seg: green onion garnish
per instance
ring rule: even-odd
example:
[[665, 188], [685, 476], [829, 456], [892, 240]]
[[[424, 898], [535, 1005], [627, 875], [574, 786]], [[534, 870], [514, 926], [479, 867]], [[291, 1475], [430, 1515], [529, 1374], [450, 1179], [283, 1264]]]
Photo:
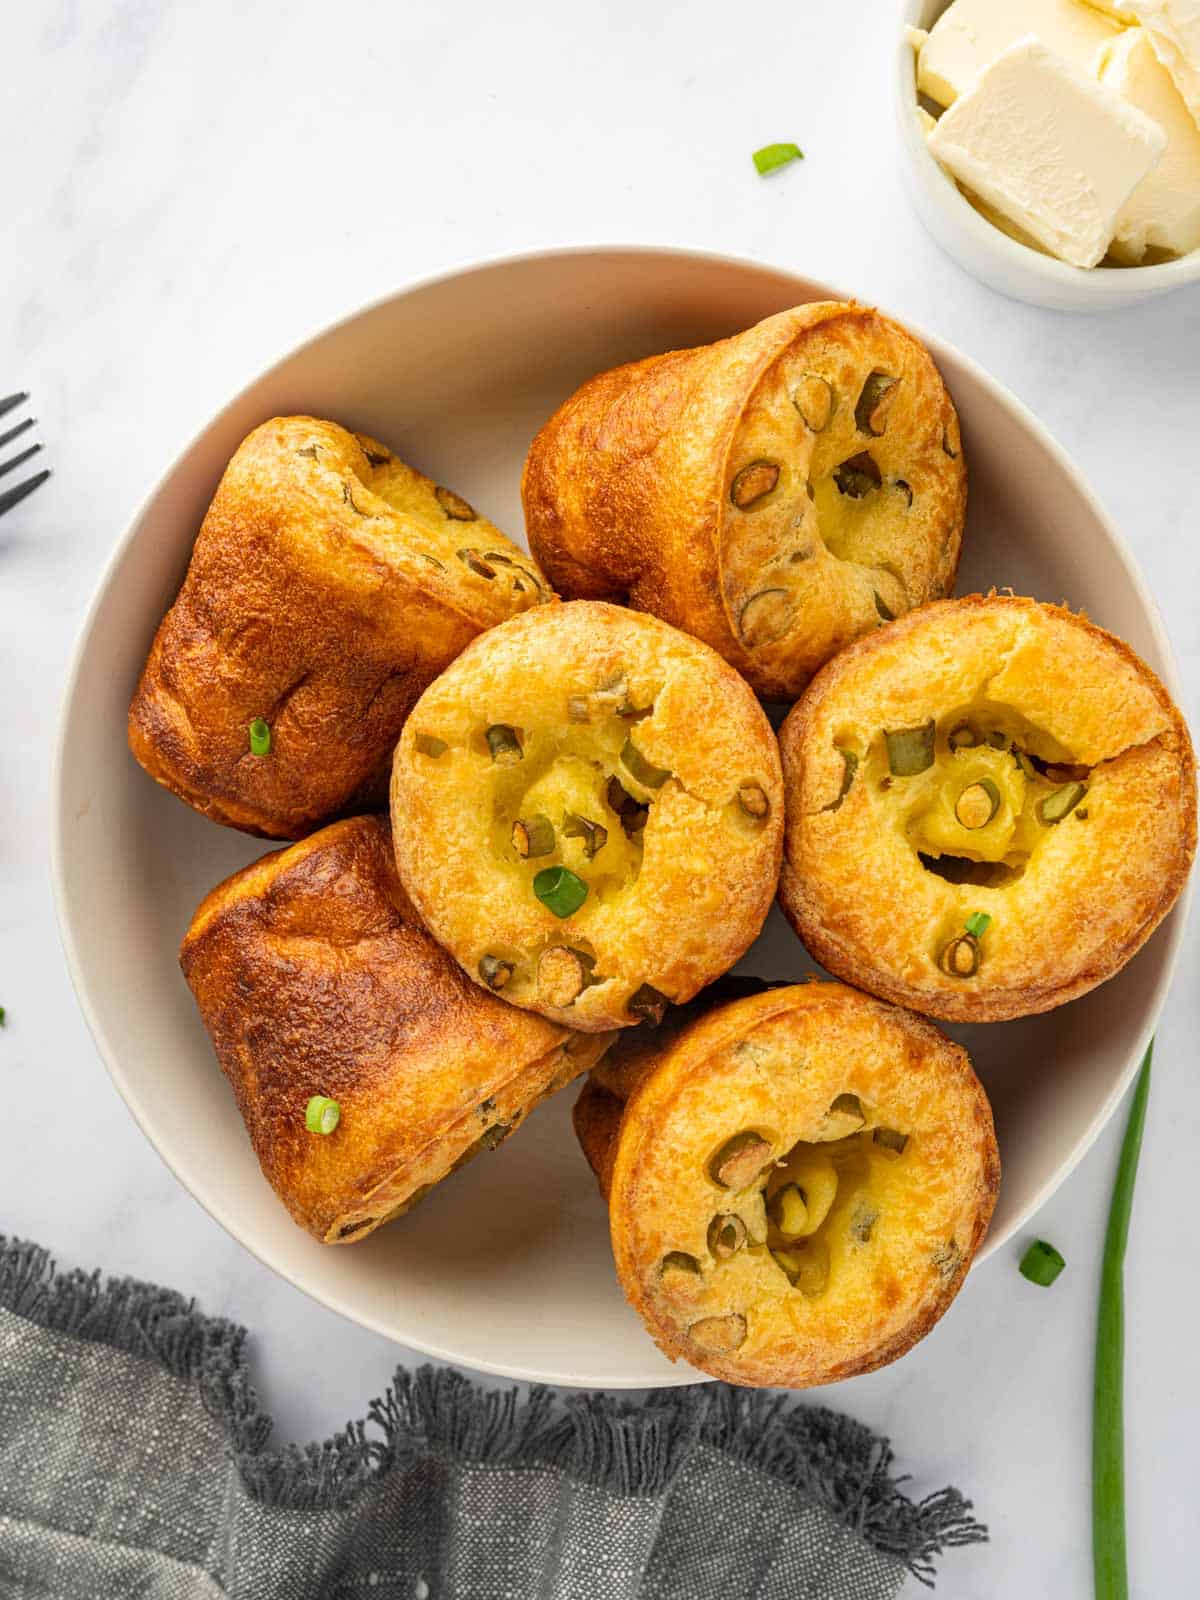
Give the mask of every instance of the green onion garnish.
[[1037, 1240], [1028, 1247], [1020, 1262], [1019, 1269], [1022, 1275], [1030, 1281], [1042, 1287], [1051, 1285], [1065, 1267], [1065, 1259], [1054, 1246], [1043, 1240]]
[[0, 1026], [6, 1025], [6, 1009], [2, 1006], [0, 1006]]
[[976, 938], [980, 938], [991, 924], [992, 918], [989, 913], [975, 912], [968, 916], [964, 925], [967, 932]]
[[270, 753], [271, 745], [271, 729], [267, 722], [259, 717], [249, 723], [249, 747], [254, 756], [263, 757]]
[[1093, 1545], [1095, 1600], [1126, 1600], [1128, 1593], [1125, 1528], [1123, 1413], [1123, 1372], [1124, 1334], [1123, 1273], [1133, 1193], [1142, 1140], [1153, 1053], [1153, 1040], [1144, 1057], [1134, 1093], [1119, 1159], [1105, 1238], [1097, 1329], [1093, 1421]]
[[588, 885], [576, 874], [565, 867], [559, 866], [542, 869], [533, 878], [534, 893], [541, 902], [559, 918], [569, 917], [582, 906], [588, 895]]
[[753, 153], [753, 160], [759, 175], [766, 175], [798, 159], [803, 159], [803, 153], [794, 142], [780, 142], [764, 146]]
[[341, 1113], [340, 1105], [336, 1100], [325, 1096], [315, 1095], [307, 1103], [305, 1115], [305, 1125], [309, 1132], [324, 1135], [331, 1134], [339, 1124]]

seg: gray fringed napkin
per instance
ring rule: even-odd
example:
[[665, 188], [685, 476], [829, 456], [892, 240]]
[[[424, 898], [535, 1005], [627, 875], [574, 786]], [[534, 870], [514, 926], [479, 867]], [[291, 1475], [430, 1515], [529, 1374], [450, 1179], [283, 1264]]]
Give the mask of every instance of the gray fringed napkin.
[[908, 1572], [932, 1585], [934, 1556], [987, 1535], [953, 1488], [914, 1504], [891, 1474], [891, 1447], [859, 1424], [826, 1409], [717, 1385], [653, 1392], [639, 1403], [597, 1395], [482, 1390], [451, 1370], [398, 1371], [393, 1386], [359, 1421], [325, 1444], [268, 1449], [271, 1427], [248, 1380], [242, 1328], [203, 1316], [179, 1294], [131, 1280], [57, 1271], [44, 1249], [0, 1237], [0, 1594], [7, 1600], [219, 1600], [501, 1600], [882, 1600], [897, 1593]]

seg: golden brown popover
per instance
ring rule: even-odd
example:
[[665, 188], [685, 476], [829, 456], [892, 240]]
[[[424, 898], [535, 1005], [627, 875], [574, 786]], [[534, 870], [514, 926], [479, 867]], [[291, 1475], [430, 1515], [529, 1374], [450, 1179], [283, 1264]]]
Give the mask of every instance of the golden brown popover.
[[267, 837], [298, 838], [338, 813], [382, 804], [395, 738], [420, 691], [478, 632], [553, 596], [534, 562], [459, 496], [410, 469], [377, 441], [328, 422], [302, 416], [273, 419], [252, 431], [229, 463], [199, 532], [183, 587], [160, 625], [129, 709], [129, 741], [134, 755], [150, 775], [213, 820]]
[[422, 694], [397, 745], [392, 784], [392, 816], [399, 873], [425, 925], [471, 976], [514, 1003], [586, 1031], [631, 1025], [689, 997], [737, 960], [759, 931], [774, 894], [781, 849], [781, 780], [775, 735], [749, 687], [713, 650], [655, 618], [602, 603], [579, 602], [531, 611], [481, 636]]
[[564, 598], [626, 598], [713, 645], [765, 697], [794, 700], [819, 666], [847, 642], [916, 606], [950, 592], [957, 567], [966, 505], [966, 475], [955, 408], [926, 349], [899, 325], [865, 305], [820, 301], [773, 316], [737, 336], [700, 348], [655, 356], [597, 376], [566, 401], [535, 438], [524, 469], [523, 496], [530, 548]]
[[1196, 845], [1195, 763], [1186, 725], [1157, 676], [1123, 642], [1064, 608], [992, 593], [932, 605], [849, 647], [822, 670], [780, 730], [787, 797], [787, 834], [779, 900], [810, 952], [831, 971], [867, 990], [932, 1015], [964, 1021], [996, 1020], [1049, 1010], [1088, 991], [1121, 970], [1176, 902]]
[[728, 1383], [806, 1388], [868, 1371], [901, 1356], [934, 1325], [955, 1295], [989, 1224], [1000, 1177], [990, 1106], [964, 1051], [928, 1022], [836, 983], [813, 982], [717, 1004], [682, 1027], [623, 1034], [589, 1079], [575, 1108], [576, 1131], [608, 1201], [613, 1252], [620, 1284], [661, 1349]]
[[[268, 1180], [297, 1222], [324, 1243], [355, 1242], [413, 1205], [424, 1192], [477, 1152], [494, 1148], [540, 1100], [594, 1063], [608, 1041], [602, 1036], [581, 1036], [512, 1008], [470, 983], [422, 928], [396, 876], [386, 818], [364, 817], [340, 821], [289, 848], [269, 854], [222, 883], [201, 904], [183, 942], [180, 960]], [[328, 1135], [309, 1130], [305, 1116], [313, 1098], [336, 1101], [341, 1115]]]

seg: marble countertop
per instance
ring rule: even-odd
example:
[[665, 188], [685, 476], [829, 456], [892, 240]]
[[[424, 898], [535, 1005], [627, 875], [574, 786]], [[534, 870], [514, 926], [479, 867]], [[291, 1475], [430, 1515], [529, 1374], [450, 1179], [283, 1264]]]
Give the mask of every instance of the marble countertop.
[[[572, 6], [404, 5], [216, 0], [204, 7], [49, 0], [6, 17], [7, 247], [0, 259], [0, 390], [32, 389], [54, 480], [0, 526], [0, 1000], [9, 1012], [0, 1047], [6, 1141], [0, 1161], [0, 1228], [48, 1243], [62, 1260], [157, 1278], [252, 1326], [258, 1382], [283, 1438], [324, 1434], [362, 1410], [406, 1353], [309, 1302], [227, 1237], [177, 1184], [136, 1128], [99, 1062], [74, 1000], [57, 938], [47, 865], [51, 737], [73, 637], [108, 550], [163, 464], [244, 380], [304, 336], [362, 302], [446, 265], [555, 243], [658, 243], [733, 251], [827, 279], [935, 331], [973, 356], [1028, 403], [1080, 463], [1142, 562], [1178, 652], [1193, 722], [1200, 688], [1200, 475], [1195, 471], [1200, 290], [1094, 320], [1038, 311], [1000, 298], [963, 275], [922, 232], [902, 189], [889, 94], [897, 9], [887, 0], [809, 8], [770, 1], [743, 13], [711, 0]], [[1036, 1226], [1065, 1252], [1069, 1269], [1049, 1293], [1019, 1278], [1014, 1245], [983, 1266], [935, 1332], [898, 1365], [821, 1395], [893, 1436], [915, 1495], [955, 1481], [993, 1531], [990, 1546], [947, 1556], [939, 1591], [963, 1600], [1090, 1596], [1089, 1412], [1099, 1253], [1120, 1128], [1114, 1123], [1043, 1211]], [[1196, 1593], [1193, 1529], [1200, 1478], [1200, 1259], [1191, 1237], [1200, 1128], [1200, 943], [1193, 928], [1161, 1026], [1128, 1271], [1128, 1476], [1133, 1589], [1161, 1600]], [[796, 138], [808, 159], [764, 181], [749, 162], [757, 145]]]

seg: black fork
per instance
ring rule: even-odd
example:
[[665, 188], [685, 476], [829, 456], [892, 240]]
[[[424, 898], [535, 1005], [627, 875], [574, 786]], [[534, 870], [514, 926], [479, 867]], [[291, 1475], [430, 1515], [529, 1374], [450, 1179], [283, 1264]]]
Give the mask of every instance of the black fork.
[[[44, 469], [10, 487], [0, 487], [0, 516], [10, 510], [41, 486], [51, 475], [49, 469]], [[6, 459], [0, 459], [0, 479], [22, 466], [42, 450], [40, 441], [27, 445]], [[0, 452], [25, 435], [35, 426], [36, 418], [29, 417], [0, 432]], [[28, 393], [22, 391], [0, 399], [0, 418], [25, 404], [29, 399]]]

